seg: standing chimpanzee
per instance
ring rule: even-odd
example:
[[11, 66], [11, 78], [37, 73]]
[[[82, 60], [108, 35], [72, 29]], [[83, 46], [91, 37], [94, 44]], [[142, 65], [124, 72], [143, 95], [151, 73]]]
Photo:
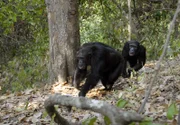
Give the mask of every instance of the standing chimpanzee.
[[[106, 90], [110, 90], [112, 87], [114, 83], [120, 75], [121, 75], [124, 62], [123, 63], [124, 60], [120, 53], [114, 49], [109, 46], [102, 43], [97, 42], [93, 42], [91, 43], [86, 43], [82, 45], [82, 46], [77, 53], [77, 66], [73, 77], [72, 84], [77, 88], [79, 88], [79, 85], [82, 80], [86, 77], [88, 77], [87, 78], [79, 93], [79, 96], [85, 96], [87, 92], [96, 86], [99, 80], [101, 80], [102, 83]], [[87, 66], [91, 66], [91, 70], [89, 74], [87, 74]]]
[[[146, 61], [146, 48], [144, 46], [140, 45], [141, 44], [137, 41], [133, 40], [126, 42], [123, 48], [122, 55], [123, 56], [125, 61], [124, 62], [123, 69], [124, 67], [122, 76], [125, 77], [130, 77], [130, 75], [132, 71], [133, 70], [137, 71], [143, 67]], [[127, 62], [129, 63], [131, 68], [129, 70], [128, 68], [128, 73], [126, 72], [127, 66]]]

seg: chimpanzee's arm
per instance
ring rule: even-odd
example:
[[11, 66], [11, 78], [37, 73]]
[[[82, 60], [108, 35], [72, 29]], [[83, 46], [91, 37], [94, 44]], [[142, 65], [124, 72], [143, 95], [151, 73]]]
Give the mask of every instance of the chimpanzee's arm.
[[144, 64], [142, 60], [143, 59], [138, 59], [138, 63], [132, 68], [136, 71], [137, 71], [142, 68]]
[[126, 69], [127, 65], [127, 61], [122, 57], [121, 58], [118, 65], [117, 66], [114, 71], [110, 74], [109, 79], [109, 81], [114, 81], [121, 75], [123, 75], [121, 76], [125, 78], [130, 76], [129, 75], [128, 73], [127, 75]]
[[140, 45], [140, 50], [139, 55], [137, 60], [138, 60], [137, 64], [132, 68], [136, 71], [137, 71], [143, 67], [146, 61], [146, 50], [144, 46]]
[[122, 67], [122, 74], [121, 74], [123, 78], [129, 78], [131, 73], [131, 72], [128, 68], [127, 63], [129, 62], [125, 59], [124, 59]]
[[127, 78], [130, 77], [130, 73], [131, 72], [127, 71], [127, 64], [128, 60], [127, 60], [129, 56], [129, 44], [127, 41], [124, 46], [122, 51], [122, 55], [124, 58], [123, 64], [122, 67], [122, 76], [123, 78]]
[[90, 90], [95, 87], [100, 79], [100, 74], [99, 74], [101, 69], [103, 69], [104, 64], [103, 60], [98, 60], [97, 62], [96, 58], [97, 57], [93, 58], [92, 57], [91, 69], [91, 73], [88, 75], [84, 85], [82, 87], [79, 93], [79, 96], [84, 96], [85, 98], [86, 93]]
[[72, 85], [78, 89], [81, 81], [84, 79], [87, 73], [87, 69], [81, 70], [77, 67], [74, 74], [72, 81]]

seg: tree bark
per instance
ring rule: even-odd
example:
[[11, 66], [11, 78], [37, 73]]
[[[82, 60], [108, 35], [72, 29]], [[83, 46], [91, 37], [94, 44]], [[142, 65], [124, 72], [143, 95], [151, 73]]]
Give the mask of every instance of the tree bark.
[[86, 97], [74, 97], [57, 94], [53, 95], [52, 95], [47, 99], [46, 99], [44, 104], [47, 112], [51, 118], [55, 115], [54, 120], [55, 122], [61, 125], [81, 125], [81, 123], [73, 123], [68, 121], [61, 116], [56, 110], [54, 106], [54, 105], [73, 106], [77, 107], [78, 108], [89, 110], [100, 113], [107, 116], [111, 121], [112, 125], [127, 125], [130, 123], [135, 122], [139, 122], [143, 120], [143, 117], [140, 115], [134, 112], [130, 112], [124, 111], [117, 107], [109, 104], [105, 102], [97, 100], [85, 98]]
[[48, 0], [44, 1], [46, 2], [48, 14], [49, 33], [50, 41], [49, 48], [50, 52], [49, 73], [49, 79], [50, 83], [59, 82], [61, 83], [67, 81], [67, 78], [72, 75], [75, 68], [75, 55], [80, 43], [79, 36], [79, 31], [78, 10], [78, 0]]
[[128, 16], [129, 22], [128, 26], [129, 36], [128, 40], [130, 41], [131, 40], [132, 28], [132, 24], [131, 11], [131, 0], [128, 0]]

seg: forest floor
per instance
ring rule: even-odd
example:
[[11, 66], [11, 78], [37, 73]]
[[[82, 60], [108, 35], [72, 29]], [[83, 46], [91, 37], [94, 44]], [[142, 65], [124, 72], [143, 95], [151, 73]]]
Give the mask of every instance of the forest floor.
[[[38, 86], [33, 89], [28, 89], [24, 91], [20, 92], [12, 93], [7, 93], [0, 96], [0, 125], [41, 125], [54, 124], [49, 117], [46, 112], [44, 106], [44, 101], [52, 94], [56, 93], [60, 93], [63, 95], [68, 95], [77, 96], [79, 91], [73, 87], [66, 83], [62, 84], [57, 83], [53, 85], [42, 85]], [[154, 121], [164, 124], [166, 123], [169, 125], [177, 125], [177, 115], [171, 120], [167, 120], [167, 110], [172, 101], [175, 101], [177, 105], [180, 104], [180, 56], [174, 60], [170, 60], [167, 62], [164, 61], [162, 65], [158, 76], [154, 85], [149, 99], [146, 104], [145, 109], [143, 115], [147, 117], [153, 118]], [[131, 111], [137, 111], [140, 106], [145, 95], [145, 92], [153, 76], [153, 72], [154, 68], [156, 62], [148, 62], [140, 72], [142, 72], [137, 79], [133, 77], [129, 79], [124, 79], [120, 77], [117, 81], [117, 83], [113, 86], [113, 90], [109, 92], [102, 90], [103, 86], [99, 83], [92, 91], [88, 92], [87, 97], [95, 99], [102, 100], [115, 105], [120, 98], [129, 101], [124, 108], [124, 110]], [[59, 106], [58, 111], [67, 119], [73, 121], [83, 121], [90, 118], [97, 117], [98, 119], [96, 123], [101, 125], [103, 120], [103, 116], [101, 114], [89, 111], [73, 108], [71, 112], [68, 112], [66, 108]]]

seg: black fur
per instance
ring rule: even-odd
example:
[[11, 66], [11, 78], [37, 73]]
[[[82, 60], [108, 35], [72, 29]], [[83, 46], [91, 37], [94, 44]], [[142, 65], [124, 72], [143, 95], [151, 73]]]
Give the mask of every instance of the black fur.
[[[132, 70], [133, 68], [133, 70], [137, 71], [141, 69], [144, 65], [146, 61], [146, 49], [143, 45], [139, 45], [141, 44], [137, 41], [134, 40], [126, 42], [123, 48], [122, 55], [123, 56], [125, 61], [124, 62], [124, 66], [123, 64], [124, 69], [123, 70], [123, 75], [121, 76], [126, 77], [130, 77], [130, 74]], [[130, 66], [132, 69], [128, 69], [128, 73], [126, 72], [127, 66], [127, 62], [129, 62]]]
[[[121, 74], [123, 67], [122, 69], [124, 59], [123, 58], [119, 52], [109, 46], [102, 43], [97, 42], [93, 42], [91, 43], [86, 43], [82, 45], [82, 46], [77, 53], [77, 67], [74, 74], [73, 79], [73, 85], [77, 88], [79, 88], [79, 85], [82, 80], [86, 77], [88, 77], [87, 78], [84, 85], [82, 87], [80, 91], [79, 96], [85, 96], [87, 92], [96, 86], [99, 80], [101, 80], [102, 83], [106, 90], [110, 90], [112, 87], [114, 83]], [[89, 74], [87, 74], [87, 67], [88, 65], [91, 66], [91, 70]]]

